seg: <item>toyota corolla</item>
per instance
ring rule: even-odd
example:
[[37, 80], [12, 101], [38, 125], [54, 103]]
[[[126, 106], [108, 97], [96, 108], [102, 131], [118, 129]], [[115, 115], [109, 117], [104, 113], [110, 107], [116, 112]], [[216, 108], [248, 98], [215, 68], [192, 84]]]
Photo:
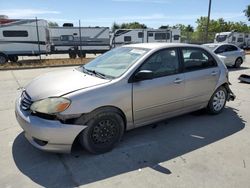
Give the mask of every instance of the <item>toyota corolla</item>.
[[114, 49], [98, 57], [87, 64], [80, 67], [45, 74], [38, 77], [32, 81], [24, 88], [17, 99], [15, 108], [17, 120], [24, 131], [26, 137], [32, 145], [43, 150], [57, 152], [70, 152], [72, 145], [75, 140], [79, 141], [84, 148], [92, 153], [103, 153], [111, 150], [121, 139], [125, 131], [146, 125], [189, 112], [205, 109], [211, 114], [218, 114], [222, 111], [227, 101], [236, 98], [229, 87], [228, 70], [218, 57], [212, 52], [201, 46], [184, 44], [151, 43], [128, 45]]

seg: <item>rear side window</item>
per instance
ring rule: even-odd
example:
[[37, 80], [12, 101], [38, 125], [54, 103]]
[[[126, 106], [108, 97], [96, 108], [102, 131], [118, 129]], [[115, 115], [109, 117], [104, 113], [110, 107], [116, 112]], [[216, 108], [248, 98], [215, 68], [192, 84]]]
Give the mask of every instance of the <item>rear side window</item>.
[[184, 48], [181, 50], [182, 52], [184, 67], [185, 72], [199, 70], [208, 68], [217, 66], [217, 64], [216, 62], [209, 53], [202, 49], [196, 48]]
[[127, 42], [131, 42], [131, 36], [124, 36], [124, 41]]
[[236, 47], [232, 45], [228, 45], [227, 47], [227, 51], [237, 51], [238, 50], [237, 47]]
[[28, 31], [24, 30], [6, 30], [4, 31], [3, 32], [3, 36], [6, 37], [28, 37]]

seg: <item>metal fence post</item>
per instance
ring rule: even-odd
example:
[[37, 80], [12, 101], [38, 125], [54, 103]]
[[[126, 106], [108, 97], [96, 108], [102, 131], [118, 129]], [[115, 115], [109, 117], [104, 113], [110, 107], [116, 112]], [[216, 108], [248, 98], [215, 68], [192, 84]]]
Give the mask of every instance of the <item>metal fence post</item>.
[[36, 25], [37, 37], [38, 48], [39, 54], [40, 64], [41, 62], [41, 55], [40, 42], [39, 36], [38, 23], [37, 17], [35, 18], [36, 22]]
[[206, 27], [205, 40], [206, 44], [208, 41], [208, 32], [210, 19], [211, 5], [211, 1], [213, 0], [209, 0], [209, 5], [208, 12], [207, 23]]
[[79, 20], [79, 30], [80, 44], [80, 58], [82, 62], [82, 55], [83, 57], [82, 50], [82, 42], [81, 29], [81, 20]]

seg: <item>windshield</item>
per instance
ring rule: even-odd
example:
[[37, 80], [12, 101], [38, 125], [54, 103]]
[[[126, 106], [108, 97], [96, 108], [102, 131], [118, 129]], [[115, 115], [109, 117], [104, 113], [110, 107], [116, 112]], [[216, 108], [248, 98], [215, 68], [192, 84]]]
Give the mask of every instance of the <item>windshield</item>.
[[83, 66], [84, 69], [92, 72], [101, 74], [104, 76], [111, 78], [116, 78], [122, 75], [128, 68], [149, 51], [149, 49], [140, 48], [126, 47], [119, 47], [121, 48], [116, 48], [98, 57], [87, 64]]
[[227, 39], [227, 35], [217, 35], [216, 40], [218, 42], [223, 42]]

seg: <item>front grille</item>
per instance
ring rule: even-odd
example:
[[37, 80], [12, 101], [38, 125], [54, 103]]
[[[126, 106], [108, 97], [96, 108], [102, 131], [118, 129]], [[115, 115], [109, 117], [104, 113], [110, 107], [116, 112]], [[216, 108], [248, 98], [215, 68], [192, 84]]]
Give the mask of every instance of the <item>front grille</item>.
[[26, 91], [23, 91], [21, 95], [21, 108], [26, 111], [29, 110], [32, 103], [31, 97], [30, 97]]

